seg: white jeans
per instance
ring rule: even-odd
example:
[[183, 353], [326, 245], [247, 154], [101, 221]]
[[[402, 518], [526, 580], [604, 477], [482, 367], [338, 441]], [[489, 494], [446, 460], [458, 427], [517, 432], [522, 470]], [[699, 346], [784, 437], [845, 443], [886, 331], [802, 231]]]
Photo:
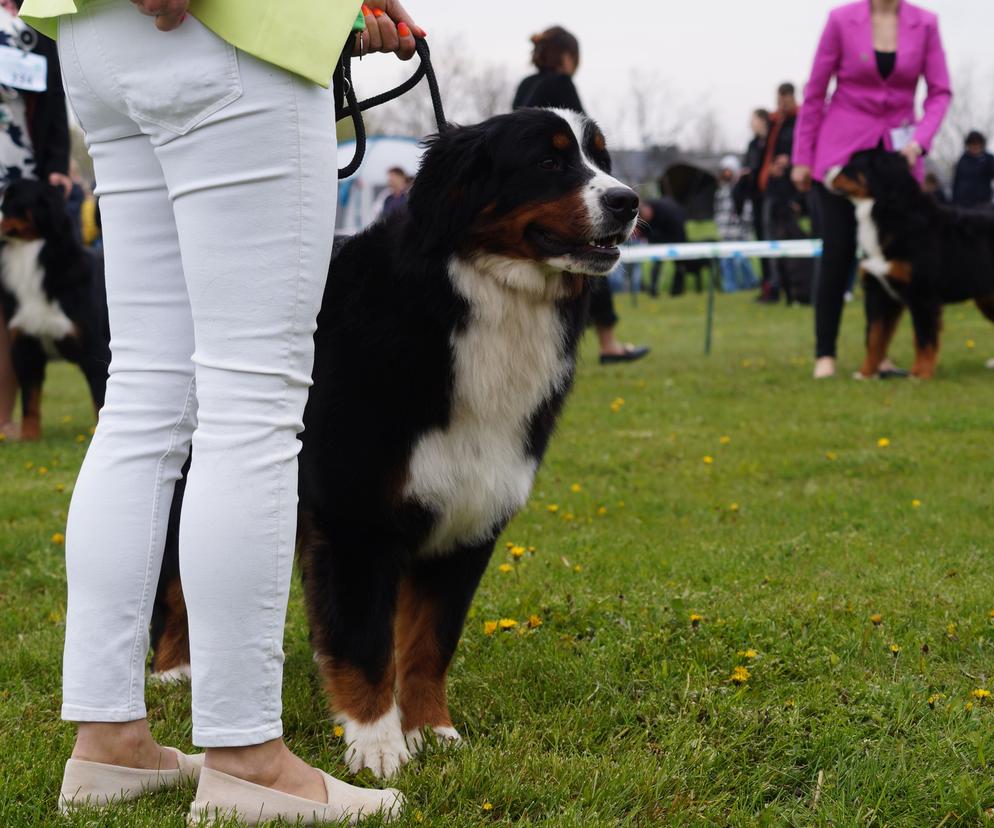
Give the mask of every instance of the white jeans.
[[298, 435], [310, 380], [315, 324], [331, 255], [337, 182], [333, 94], [232, 48], [190, 16], [177, 31], [162, 33], [127, 1], [93, 0], [79, 14], [61, 19], [59, 49], [67, 91], [94, 160], [104, 235], [113, 354], [106, 403], [75, 488], [68, 520], [66, 556], [69, 592], [64, 667], [63, 719], [78, 721], [124, 722], [145, 717], [144, 687], [150, 615], [160, 569], [171, 496], [192, 441], [194, 458], [180, 524], [180, 563], [190, 622], [193, 740], [204, 747], [258, 744], [281, 735], [282, 644], [296, 529]]

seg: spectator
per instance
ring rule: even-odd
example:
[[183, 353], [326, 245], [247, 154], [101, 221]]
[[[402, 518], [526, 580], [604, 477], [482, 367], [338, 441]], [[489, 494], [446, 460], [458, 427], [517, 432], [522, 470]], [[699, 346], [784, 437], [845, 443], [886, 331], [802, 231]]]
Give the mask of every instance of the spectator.
[[976, 207], [991, 207], [994, 196], [991, 185], [994, 178], [994, 155], [988, 152], [986, 136], [977, 131], [971, 131], [967, 137], [965, 143], [965, 152], [956, 166], [953, 188], [953, 203], [959, 206], [971, 208]]
[[[563, 28], [556, 26], [532, 37], [533, 49], [532, 62], [538, 71], [521, 82], [514, 97], [513, 108], [540, 107], [561, 108], [583, 113], [584, 111], [572, 78], [578, 68], [580, 60], [579, 44], [575, 36]], [[590, 305], [590, 316], [596, 328], [600, 346], [600, 364], [606, 364], [639, 360], [649, 353], [649, 347], [638, 347], [618, 341], [615, 334], [618, 319], [608, 279], [598, 279], [593, 282]]]
[[[753, 230], [756, 240], [767, 239], [763, 225], [763, 197], [759, 185], [759, 174], [762, 168], [771, 124], [771, 113], [763, 108], [753, 111], [750, 121], [750, 126], [753, 136], [746, 150], [744, 167], [740, 180], [738, 198], [751, 203], [753, 226]], [[768, 285], [771, 277], [770, 263], [768, 259], [761, 259], [762, 285]]]
[[[682, 206], [669, 196], [642, 202], [640, 208], [641, 230], [649, 244], [679, 244], [687, 242], [686, 226], [687, 216]], [[648, 292], [654, 297], [659, 296], [659, 286], [663, 261], [653, 261]], [[682, 262], [677, 262], [671, 293], [674, 297], [683, 293], [685, 274]]]
[[935, 173], [930, 172], [926, 174], [922, 187], [925, 193], [931, 196], [938, 204], [949, 205], [949, 200], [941, 181]]
[[[824, 245], [815, 297], [816, 339], [815, 379], [831, 377], [836, 374], [836, 348], [846, 289], [856, 255], [857, 229], [854, 207], [848, 199], [832, 193], [823, 183], [829, 168], [846, 163], [854, 153], [880, 146], [903, 153], [919, 180], [924, 179], [923, 159], [942, 123], [951, 101], [950, 80], [936, 16], [904, 0], [872, 0], [839, 6], [831, 12], [818, 47], [797, 128], [793, 160], [793, 180], [804, 193], [815, 186], [815, 204]], [[916, 118], [915, 95], [922, 76], [929, 86], [922, 119]], [[881, 375], [894, 372], [894, 365], [886, 360], [880, 366]], [[825, 100], [833, 77], [837, 83], [830, 100]], [[880, 301], [875, 291], [866, 295], [867, 301]], [[872, 43], [876, 60], [867, 51]]]
[[[741, 201], [741, 207], [737, 207], [735, 193], [741, 172], [741, 163], [735, 155], [729, 155], [721, 160], [718, 184], [715, 196], [715, 217], [719, 239], [723, 241], [744, 241], [749, 239], [752, 221], [751, 211], [752, 205], [750, 201]], [[730, 293], [742, 289], [750, 289], [757, 285], [750, 259], [740, 256], [729, 258], [723, 258], [720, 262], [723, 290]]]
[[[765, 237], [771, 239], [797, 238], [802, 236], [797, 221], [800, 201], [798, 193], [790, 179], [791, 160], [798, 109], [795, 86], [790, 83], [783, 83], [777, 90], [777, 108], [771, 117], [770, 131], [767, 140], [758, 182], [760, 192], [763, 197], [761, 222]], [[779, 260], [769, 260], [767, 270], [769, 277], [763, 286], [759, 301], [778, 303], [781, 289], [786, 288], [788, 304], [791, 300], [789, 286], [785, 284], [784, 263]]]
[[[0, 0], [0, 46], [18, 49], [26, 43], [34, 43], [30, 51], [47, 59], [45, 92], [29, 92], [5, 85], [0, 102], [0, 190], [17, 178], [37, 178], [61, 187], [68, 193], [71, 183], [67, 177], [69, 162], [69, 137], [67, 113], [56, 46], [49, 38], [36, 34], [17, 19], [18, 5], [11, 0]], [[17, 395], [17, 382], [11, 358], [9, 336], [4, 315], [0, 312], [0, 435], [15, 438], [19, 432], [13, 420], [13, 411]]]
[[380, 216], [385, 217], [395, 212], [405, 209], [407, 204], [410, 180], [405, 170], [399, 167], [392, 167], [387, 174], [388, 194], [384, 201]]

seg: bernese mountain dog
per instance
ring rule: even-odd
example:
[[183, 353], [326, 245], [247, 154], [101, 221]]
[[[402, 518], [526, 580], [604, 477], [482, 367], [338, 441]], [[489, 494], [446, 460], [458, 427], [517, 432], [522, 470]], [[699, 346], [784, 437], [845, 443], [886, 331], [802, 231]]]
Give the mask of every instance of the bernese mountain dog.
[[933, 378], [938, 361], [943, 305], [972, 300], [987, 318], [994, 322], [994, 212], [980, 209], [970, 210], [941, 204], [922, 190], [903, 156], [879, 149], [857, 153], [843, 168], [830, 171], [827, 181], [833, 190], [848, 197], [855, 205], [867, 303], [867, 354], [860, 373], [865, 377], [877, 376], [904, 306], [910, 310], [915, 334], [915, 359], [912, 374], [923, 379]]
[[[348, 767], [390, 777], [422, 746], [426, 732], [443, 741], [459, 741], [447, 704], [446, 677], [469, 607], [501, 531], [526, 502], [574, 378], [578, 344], [586, 324], [590, 279], [607, 276], [619, 262], [619, 247], [634, 231], [640, 199], [613, 176], [604, 136], [595, 123], [573, 112], [534, 109], [496, 117], [476, 126], [454, 128], [430, 140], [406, 210], [392, 215], [346, 243], [332, 263], [317, 328], [315, 362], [300, 455], [299, 551], [313, 649], [334, 718], [344, 726]], [[153, 628], [154, 672], [173, 676], [186, 670], [186, 628], [175, 564], [175, 532], [171, 536]]]
[[103, 406], [110, 356], [108, 319], [102, 258], [84, 249], [66, 207], [61, 189], [27, 178], [12, 182], [2, 196], [0, 232], [4, 240], [0, 249], [0, 294], [11, 341], [12, 359], [22, 398], [21, 440], [38, 440], [41, 435], [41, 397], [48, 361], [60, 357], [78, 365], [85, 376], [96, 412]]

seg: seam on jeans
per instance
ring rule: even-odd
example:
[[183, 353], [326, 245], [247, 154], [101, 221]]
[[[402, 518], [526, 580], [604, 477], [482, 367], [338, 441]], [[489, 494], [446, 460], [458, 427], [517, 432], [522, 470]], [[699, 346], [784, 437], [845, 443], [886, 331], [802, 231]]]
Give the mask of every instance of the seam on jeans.
[[[180, 416], [171, 430], [167, 449], [159, 458], [154, 478], [152, 500], [153, 505], [148, 545], [146, 553], [146, 571], [141, 594], [139, 601], [135, 634], [131, 657], [131, 674], [129, 682], [129, 708], [133, 709], [135, 701], [136, 665], [139, 655], [139, 647], [146, 626], [142, 622], [145, 606], [147, 602], [152, 571], [152, 563], [154, 547], [157, 539], [161, 496], [161, 479], [166, 460], [175, 450], [177, 436], [188, 416], [195, 389], [195, 377], [189, 383], [185, 403]], [[142, 657], [142, 673], [144, 673], [145, 659]]]

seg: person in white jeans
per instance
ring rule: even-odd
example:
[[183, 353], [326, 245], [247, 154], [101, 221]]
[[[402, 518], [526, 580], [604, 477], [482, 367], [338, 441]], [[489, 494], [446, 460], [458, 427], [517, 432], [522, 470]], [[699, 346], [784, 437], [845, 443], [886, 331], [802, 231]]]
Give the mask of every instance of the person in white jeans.
[[[59, 49], [67, 93], [92, 155], [102, 218], [113, 354], [105, 404], [73, 494], [66, 535], [68, 595], [62, 718], [81, 724], [74, 759], [137, 768], [177, 768], [177, 755], [152, 741], [145, 718], [144, 686], [149, 628], [173, 490], [192, 445], [193, 456], [180, 526], [180, 564], [190, 623], [193, 742], [208, 749], [206, 767], [320, 803], [332, 795], [318, 774], [284, 747], [281, 717], [283, 637], [295, 541], [298, 442], [313, 360], [313, 333], [330, 262], [335, 222], [337, 167], [333, 94], [328, 89], [235, 49], [192, 17], [175, 15], [165, 33], [138, 11], [155, 12], [156, 1], [89, 0], [79, 13], [60, 18]], [[388, 14], [370, 17], [381, 50], [413, 52], [413, 41], [398, 5], [381, 1]], [[341, 785], [340, 794], [382, 794]]]

